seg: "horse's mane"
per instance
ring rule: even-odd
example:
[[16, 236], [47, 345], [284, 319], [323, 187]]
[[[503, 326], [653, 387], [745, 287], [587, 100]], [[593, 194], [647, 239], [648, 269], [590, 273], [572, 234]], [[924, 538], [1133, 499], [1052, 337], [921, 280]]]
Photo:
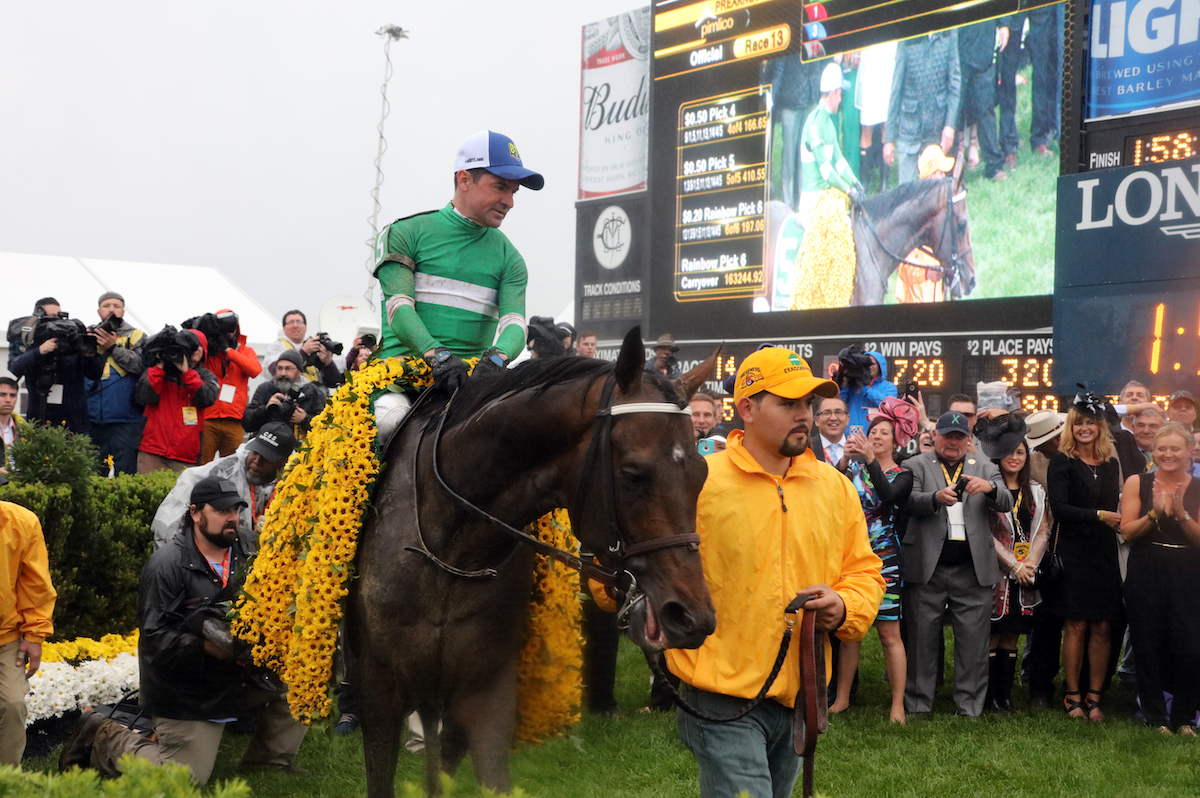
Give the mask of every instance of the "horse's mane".
[[568, 357], [533, 358], [507, 370], [502, 374], [486, 380], [469, 380], [466, 386], [457, 393], [447, 421], [451, 426], [467, 419], [490, 402], [522, 392], [531, 392], [535, 395], [554, 385], [583, 378], [591, 379], [612, 371], [615, 364], [596, 358]]
[[885, 218], [898, 209], [902, 205], [939, 188], [943, 180], [939, 179], [918, 179], [901, 184], [894, 188], [871, 197], [864, 202], [863, 206], [872, 218], [877, 219]]
[[[483, 381], [469, 380], [467, 384], [455, 397], [447, 422], [450, 427], [465, 421], [492, 401], [530, 391], [530, 399], [535, 399], [538, 394], [551, 387], [576, 380], [591, 380], [614, 371], [615, 364], [596, 358], [570, 357], [551, 357], [531, 359], [505, 371], [505, 373]], [[669, 401], [678, 401], [673, 385], [658, 373], [644, 373]]]

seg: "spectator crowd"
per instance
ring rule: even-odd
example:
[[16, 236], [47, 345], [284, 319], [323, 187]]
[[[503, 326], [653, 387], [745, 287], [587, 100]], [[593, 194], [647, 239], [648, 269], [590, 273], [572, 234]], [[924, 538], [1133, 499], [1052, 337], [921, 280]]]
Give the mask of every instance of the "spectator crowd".
[[[376, 342], [374, 336], [358, 336], [347, 352], [325, 333], [309, 336], [304, 312], [289, 310], [262, 363], [241, 332], [238, 315], [229, 308], [199, 315], [150, 335], [126, 322], [123, 295], [110, 290], [100, 296], [97, 309], [98, 323], [89, 327], [70, 315], [53, 296], [37, 300], [30, 316], [11, 320], [8, 329], [8, 368], [16, 378], [0, 378], [0, 442], [6, 449], [19, 439], [17, 400], [22, 378], [28, 395], [26, 421], [56, 426], [90, 437], [98, 451], [97, 470], [101, 475], [139, 473], [168, 469], [177, 472], [230, 455], [268, 423], [282, 422], [301, 440], [328, 399], [330, 390], [344, 382], [344, 372], [365, 364]], [[266, 369], [270, 377], [251, 393], [250, 382]], [[0, 477], [12, 462], [8, 456], [0, 458]]]

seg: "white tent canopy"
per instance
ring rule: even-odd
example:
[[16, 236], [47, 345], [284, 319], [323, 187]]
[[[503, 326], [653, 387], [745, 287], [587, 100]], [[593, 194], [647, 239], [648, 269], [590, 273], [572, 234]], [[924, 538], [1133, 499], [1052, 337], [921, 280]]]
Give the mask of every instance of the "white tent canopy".
[[[58, 299], [63, 309], [89, 326], [98, 322], [97, 308], [100, 295], [111, 290], [125, 297], [126, 319], [134, 326], [152, 335], [168, 323], [178, 327], [183, 319], [229, 307], [239, 315], [242, 332], [260, 357], [279, 331], [280, 322], [218, 269], [209, 267], [117, 261], [83, 258], [0, 252], [0, 273], [4, 287], [0, 295], [0, 321], [7, 325], [10, 320], [30, 315], [37, 300], [48, 295]], [[7, 375], [7, 341], [3, 341], [4, 357], [0, 364], [0, 371]]]

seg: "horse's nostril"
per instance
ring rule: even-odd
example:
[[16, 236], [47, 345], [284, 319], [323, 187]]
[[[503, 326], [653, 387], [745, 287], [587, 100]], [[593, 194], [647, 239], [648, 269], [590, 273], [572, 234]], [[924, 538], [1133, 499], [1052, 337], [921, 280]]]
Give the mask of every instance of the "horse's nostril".
[[684, 634], [690, 634], [695, 628], [695, 621], [690, 611], [681, 603], [677, 601], [668, 601], [663, 604], [659, 614], [664, 625], [667, 629]]

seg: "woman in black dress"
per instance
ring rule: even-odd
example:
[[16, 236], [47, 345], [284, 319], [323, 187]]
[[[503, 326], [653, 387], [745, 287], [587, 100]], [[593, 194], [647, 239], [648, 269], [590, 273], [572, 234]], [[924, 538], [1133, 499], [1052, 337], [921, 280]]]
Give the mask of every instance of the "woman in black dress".
[[[1104, 716], [1099, 706], [1110, 653], [1110, 623], [1123, 617], [1121, 578], [1118, 562], [1120, 471], [1106, 417], [1115, 413], [1104, 399], [1086, 392], [1076, 396], [1063, 431], [1060, 452], [1050, 460], [1047, 475], [1049, 502], [1057, 523], [1058, 551], [1064, 565], [1062, 580], [1043, 596], [1049, 611], [1066, 619], [1062, 653], [1066, 690], [1063, 707], [1069, 716], [1103, 722]], [[1085, 638], [1087, 642], [1089, 673], [1081, 674]], [[1086, 682], [1086, 697], [1081, 688], [1081, 681]]]
[[[1131, 543], [1125, 589], [1132, 643], [1136, 654], [1138, 696], [1146, 723], [1169, 735], [1174, 728], [1180, 735], [1196, 737], [1194, 724], [1200, 701], [1200, 575], [1200, 482], [1191, 475], [1194, 433], [1176, 422], [1161, 427], [1154, 440], [1155, 471], [1131, 476], [1124, 486], [1121, 535]], [[1165, 691], [1173, 695], [1169, 716], [1164, 696]]]

